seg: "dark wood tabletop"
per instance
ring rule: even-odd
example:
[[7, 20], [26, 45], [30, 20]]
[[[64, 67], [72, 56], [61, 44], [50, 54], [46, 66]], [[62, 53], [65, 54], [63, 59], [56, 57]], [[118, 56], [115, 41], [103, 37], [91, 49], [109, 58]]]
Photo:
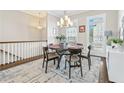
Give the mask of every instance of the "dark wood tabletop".
[[84, 47], [81, 45], [76, 45], [78, 44], [70, 45], [58, 44], [53, 44], [48, 46], [50, 47], [48, 48], [52, 49], [56, 49], [55, 50], [59, 49], [62, 50], [66, 50], [71, 48], [72, 49], [82, 49]]

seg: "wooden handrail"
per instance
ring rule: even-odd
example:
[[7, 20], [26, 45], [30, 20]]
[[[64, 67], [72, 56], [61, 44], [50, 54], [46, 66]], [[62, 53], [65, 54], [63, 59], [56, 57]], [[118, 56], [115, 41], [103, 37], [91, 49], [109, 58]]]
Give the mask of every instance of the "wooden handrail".
[[36, 40], [32, 41], [12, 41], [0, 42], [1, 43], [18, 43], [31, 42], [47, 42], [47, 40]]

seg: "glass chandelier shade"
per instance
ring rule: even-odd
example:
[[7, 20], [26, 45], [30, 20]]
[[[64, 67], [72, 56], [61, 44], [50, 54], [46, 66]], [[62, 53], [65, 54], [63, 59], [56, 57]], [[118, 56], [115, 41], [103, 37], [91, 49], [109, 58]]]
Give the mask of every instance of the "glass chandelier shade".
[[66, 14], [63, 18], [59, 18], [61, 19], [57, 22], [57, 26], [62, 27], [68, 27], [73, 25], [72, 21], [70, 19]]

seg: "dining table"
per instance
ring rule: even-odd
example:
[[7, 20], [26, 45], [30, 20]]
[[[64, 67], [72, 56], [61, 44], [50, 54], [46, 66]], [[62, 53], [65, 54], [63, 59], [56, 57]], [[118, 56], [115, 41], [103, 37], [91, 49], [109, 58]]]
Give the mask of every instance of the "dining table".
[[51, 44], [48, 46], [50, 50], [51, 49], [56, 51], [56, 52], [59, 56], [58, 63], [56, 69], [59, 69], [60, 67], [60, 63], [63, 56], [63, 55], [67, 55], [68, 53], [68, 49], [83, 49], [83, 45], [77, 44], [69, 44], [65, 43], [67, 44], [61, 43], [63, 44]]

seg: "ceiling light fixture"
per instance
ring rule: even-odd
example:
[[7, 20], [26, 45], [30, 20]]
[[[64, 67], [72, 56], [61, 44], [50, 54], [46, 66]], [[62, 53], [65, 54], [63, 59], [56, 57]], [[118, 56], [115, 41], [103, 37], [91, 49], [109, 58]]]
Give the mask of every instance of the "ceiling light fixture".
[[41, 20], [40, 11], [39, 14], [39, 20], [37, 28], [40, 29], [42, 29]]
[[70, 19], [68, 15], [67, 17], [65, 10], [64, 13], [64, 17], [63, 18], [59, 18], [61, 19], [57, 22], [57, 26], [62, 27], [68, 27], [73, 25], [72, 21]]

